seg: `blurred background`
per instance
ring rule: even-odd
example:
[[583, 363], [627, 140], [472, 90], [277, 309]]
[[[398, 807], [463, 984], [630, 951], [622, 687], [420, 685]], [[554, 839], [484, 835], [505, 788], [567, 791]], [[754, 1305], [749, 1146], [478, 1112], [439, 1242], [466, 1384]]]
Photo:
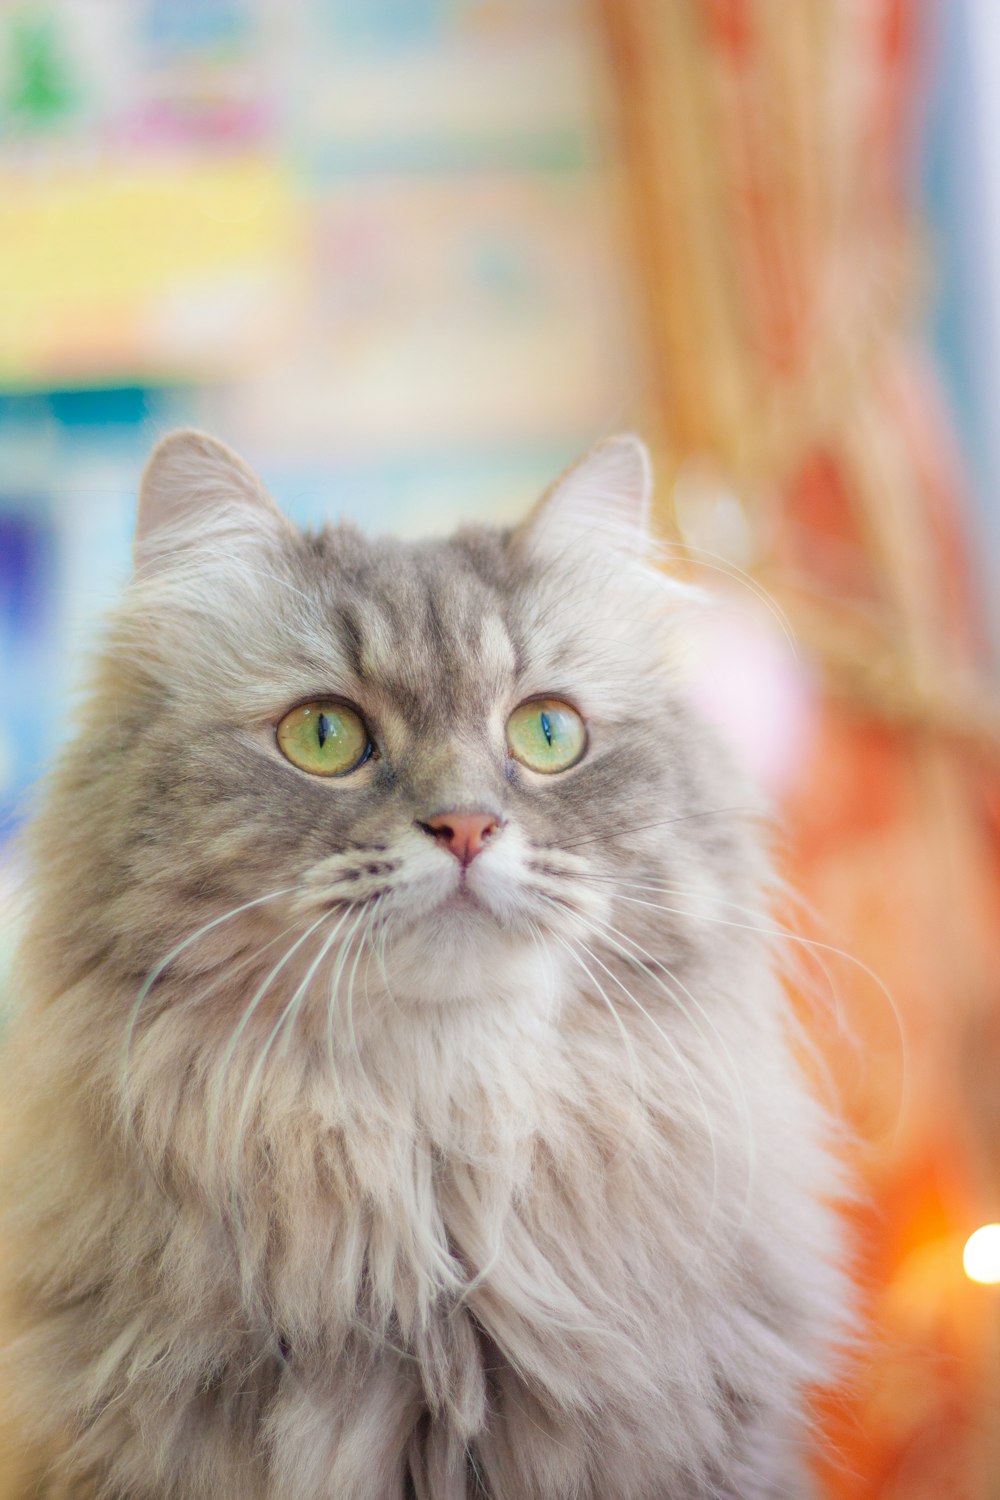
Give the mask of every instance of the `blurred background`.
[[[782, 809], [782, 869], [802, 898], [789, 917], [802, 942], [801, 1007], [856, 1132], [863, 1189], [853, 1219], [870, 1336], [848, 1396], [826, 1403], [825, 1492], [838, 1500], [983, 1500], [1000, 1495], [1000, 1284], [1000, 1252], [974, 1230], [1000, 1220], [1000, 611], [996, 588], [1000, 516], [1000, 8], [986, 0], [380, 0], [0, 0], [0, 904], [18, 883], [13, 839], [40, 771], [38, 721], [58, 727], [96, 624], [126, 578], [137, 481], [150, 442], [181, 421], [207, 426], [246, 454], [296, 520], [349, 515], [371, 530], [444, 532], [458, 519], [512, 520], [580, 449], [620, 426], [639, 427], [657, 450], [659, 527], [678, 566], [724, 594], [699, 686], [705, 705], [737, 739]], [[10, 922], [0, 928], [0, 976], [12, 943]]]

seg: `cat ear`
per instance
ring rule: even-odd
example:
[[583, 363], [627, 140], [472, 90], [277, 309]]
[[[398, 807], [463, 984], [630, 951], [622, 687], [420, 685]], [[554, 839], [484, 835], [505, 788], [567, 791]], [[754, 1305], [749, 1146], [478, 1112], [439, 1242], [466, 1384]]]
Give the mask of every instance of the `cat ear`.
[[559, 549], [569, 542], [591, 539], [620, 552], [642, 554], [648, 542], [653, 470], [646, 445], [632, 433], [623, 433], [605, 440], [562, 475], [543, 497], [522, 529], [533, 544]]
[[137, 521], [133, 549], [136, 568], [155, 566], [203, 540], [234, 540], [240, 535], [287, 530], [289, 525], [252, 469], [225, 444], [196, 429], [180, 429], [165, 436], [154, 448], [141, 478]]

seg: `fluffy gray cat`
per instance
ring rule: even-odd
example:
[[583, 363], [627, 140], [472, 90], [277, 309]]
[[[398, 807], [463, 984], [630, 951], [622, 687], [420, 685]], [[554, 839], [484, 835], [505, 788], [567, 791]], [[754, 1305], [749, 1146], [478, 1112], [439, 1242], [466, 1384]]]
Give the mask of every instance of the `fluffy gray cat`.
[[517, 530], [469, 529], [444, 542], [370, 541], [348, 526], [303, 535], [285, 521], [248, 467], [212, 438], [182, 431], [157, 446], [142, 481], [134, 580], [114, 618], [73, 738], [50, 781], [32, 832], [30, 914], [16, 982], [19, 1011], [5, 1055], [4, 1387], [10, 1437], [0, 1489], [12, 1500], [779, 1500], [808, 1496], [808, 1388], [826, 1378], [845, 1317], [828, 1123], [801, 1078], [767, 918], [769, 871], [746, 790], [679, 687], [693, 600], [648, 559], [649, 460], [634, 437], [611, 439], [563, 477]]

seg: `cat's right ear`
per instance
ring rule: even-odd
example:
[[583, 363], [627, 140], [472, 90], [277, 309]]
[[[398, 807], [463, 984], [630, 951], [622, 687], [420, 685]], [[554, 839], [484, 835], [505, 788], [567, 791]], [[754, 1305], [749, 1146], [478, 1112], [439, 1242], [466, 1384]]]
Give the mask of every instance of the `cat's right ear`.
[[136, 570], [147, 572], [169, 563], [178, 554], [203, 544], [257, 535], [288, 533], [290, 526], [253, 470], [225, 444], [196, 429], [180, 429], [165, 436], [153, 449], [141, 479], [138, 512], [133, 551]]
[[568, 470], [549, 489], [519, 531], [529, 544], [541, 550], [558, 551], [585, 538], [614, 553], [640, 556], [648, 546], [652, 480], [651, 463], [646, 445], [633, 433], [622, 433], [600, 443]]

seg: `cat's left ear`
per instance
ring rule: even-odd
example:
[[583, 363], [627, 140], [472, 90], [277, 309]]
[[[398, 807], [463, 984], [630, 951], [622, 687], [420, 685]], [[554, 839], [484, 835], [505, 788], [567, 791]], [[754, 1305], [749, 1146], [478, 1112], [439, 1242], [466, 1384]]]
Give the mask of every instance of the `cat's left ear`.
[[180, 429], [169, 434], [156, 444], [146, 465], [140, 484], [139, 504], [133, 549], [136, 568], [152, 569], [198, 547], [224, 541], [228, 545], [264, 534], [276, 535], [291, 529], [270, 495], [250, 466], [224, 443], [196, 429]]
[[646, 446], [635, 434], [625, 433], [606, 439], [562, 475], [546, 493], [520, 531], [532, 545], [560, 551], [566, 544], [588, 540], [631, 555], [642, 555], [648, 543], [652, 487], [652, 467]]

